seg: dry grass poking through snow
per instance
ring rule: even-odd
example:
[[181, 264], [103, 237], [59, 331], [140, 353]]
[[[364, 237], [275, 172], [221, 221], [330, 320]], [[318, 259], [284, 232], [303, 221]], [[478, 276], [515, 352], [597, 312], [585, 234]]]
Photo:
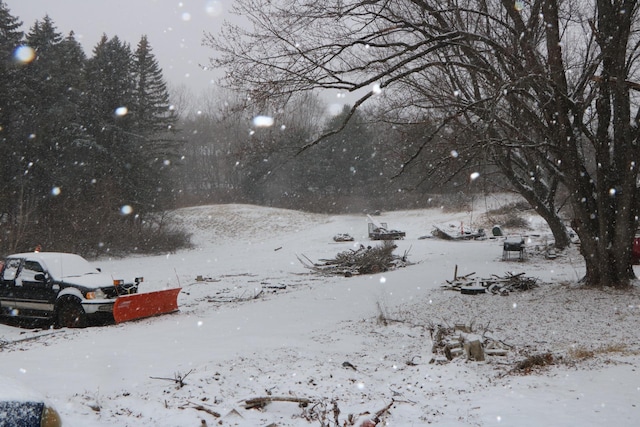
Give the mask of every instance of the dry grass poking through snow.
[[440, 325], [453, 328], [457, 324], [469, 325], [475, 334], [501, 342], [510, 350], [506, 359], [512, 362], [538, 354], [550, 353], [555, 363], [590, 363], [596, 365], [609, 362], [617, 355], [640, 355], [640, 343], [637, 338], [640, 321], [640, 289], [636, 287], [627, 291], [607, 289], [599, 290], [566, 284], [543, 284], [537, 288], [523, 292], [513, 292], [506, 296], [488, 294], [474, 295], [463, 295], [458, 292], [447, 290], [433, 292], [428, 302], [416, 304], [391, 317], [414, 324], [427, 325]]

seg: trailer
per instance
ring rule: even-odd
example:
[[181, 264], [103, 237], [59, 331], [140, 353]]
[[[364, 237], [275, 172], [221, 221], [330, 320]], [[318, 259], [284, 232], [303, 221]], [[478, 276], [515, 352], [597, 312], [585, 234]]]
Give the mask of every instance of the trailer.
[[369, 220], [368, 225], [368, 235], [371, 240], [398, 240], [402, 239], [406, 236], [406, 232], [395, 230], [389, 230], [386, 222], [377, 223], [369, 214], [367, 216]]

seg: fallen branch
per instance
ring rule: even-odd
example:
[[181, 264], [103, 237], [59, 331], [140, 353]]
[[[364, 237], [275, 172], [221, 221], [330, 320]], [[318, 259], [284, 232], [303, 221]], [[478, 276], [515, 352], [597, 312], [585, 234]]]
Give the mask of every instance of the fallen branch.
[[237, 296], [213, 296], [207, 298], [207, 302], [214, 303], [242, 302], [247, 301], [258, 299], [263, 295], [264, 291], [261, 289], [260, 291], [254, 294], [249, 296], [244, 296], [246, 295], [246, 291], [241, 294], [243, 295]]
[[189, 402], [189, 404], [188, 405], [184, 405], [179, 407], [181, 409], [188, 409], [186, 408], [194, 409], [205, 412], [215, 417], [216, 418], [220, 418], [221, 414], [200, 404]]
[[381, 421], [380, 419], [384, 414], [388, 413], [391, 408], [395, 402], [392, 398], [390, 403], [386, 406], [380, 410], [375, 413], [373, 420], [376, 424], [380, 422]]
[[193, 371], [193, 369], [188, 372], [184, 376], [178, 373], [174, 374], [174, 378], [154, 377], [149, 377], [152, 379], [164, 380], [171, 381], [177, 384], [178, 388], [182, 388], [186, 384], [184, 381], [189, 374]]
[[262, 409], [268, 404], [272, 402], [288, 402], [297, 403], [301, 406], [305, 406], [309, 405], [312, 401], [310, 399], [306, 398], [291, 397], [285, 396], [281, 397], [275, 396], [269, 396], [265, 397], [261, 397], [249, 399], [245, 400], [245, 404], [244, 405], [245, 409]]

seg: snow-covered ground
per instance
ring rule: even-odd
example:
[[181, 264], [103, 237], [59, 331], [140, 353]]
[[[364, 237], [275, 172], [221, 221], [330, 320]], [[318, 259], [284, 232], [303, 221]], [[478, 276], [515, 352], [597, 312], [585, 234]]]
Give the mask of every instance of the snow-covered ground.
[[[193, 232], [194, 249], [161, 256], [137, 256], [125, 259], [103, 259], [93, 263], [116, 277], [145, 276], [141, 291], [181, 286], [179, 313], [122, 324], [76, 330], [23, 329], [0, 324], [0, 376], [10, 377], [45, 396], [60, 413], [65, 426], [361, 426], [378, 415], [379, 426], [540, 426], [636, 426], [640, 417], [640, 291], [588, 290], [574, 284], [584, 271], [581, 259], [574, 251], [549, 261], [538, 250], [549, 236], [539, 220], [529, 212], [521, 214], [531, 222], [531, 231], [504, 229], [514, 235], [527, 234], [529, 257], [525, 262], [502, 261], [502, 239], [452, 242], [428, 237], [434, 224], [474, 225], [483, 222], [484, 203], [474, 212], [451, 213], [438, 209], [385, 212], [375, 219], [407, 233], [406, 239], [397, 242], [396, 255], [406, 254], [413, 265], [390, 272], [354, 277], [320, 276], [305, 268], [298, 258], [316, 261], [333, 258], [340, 252], [376, 243], [368, 241], [366, 215], [330, 216], [242, 205], [205, 206], [178, 210], [175, 218]], [[508, 350], [505, 356], [488, 356], [484, 362], [469, 361], [463, 356], [448, 361], [440, 352], [433, 353], [433, 332], [439, 325], [449, 331], [457, 323], [471, 328], [473, 333]], [[483, 278], [517, 272], [538, 280], [539, 288], [507, 295], [464, 295], [442, 287], [457, 275]], [[548, 365], [519, 369], [519, 363], [547, 355]], [[260, 409], [246, 409], [248, 399], [272, 399]], [[333, 235], [348, 232], [356, 242], [335, 243]]]

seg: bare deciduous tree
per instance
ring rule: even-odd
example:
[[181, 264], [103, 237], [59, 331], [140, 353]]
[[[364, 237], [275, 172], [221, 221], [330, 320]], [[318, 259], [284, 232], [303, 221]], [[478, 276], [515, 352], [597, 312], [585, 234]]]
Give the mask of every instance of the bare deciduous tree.
[[[638, 216], [638, 122], [640, 114], [631, 91], [640, 88], [634, 80], [638, 64], [638, 8], [635, 0], [592, 0], [584, 2], [569, 0], [343, 0], [329, 4], [307, 0], [236, 0], [235, 12], [246, 17], [251, 27], [227, 25], [220, 34], [207, 37], [206, 41], [217, 53], [211, 65], [227, 69], [226, 85], [250, 92], [253, 99], [266, 99], [319, 89], [337, 89], [361, 94], [352, 111], [377, 94], [394, 108], [394, 115], [410, 121], [422, 116], [439, 119], [432, 135], [442, 135], [443, 131], [461, 129], [478, 137], [473, 141], [456, 141], [456, 156], [448, 162], [464, 161], [464, 156], [484, 155], [501, 169], [515, 187], [548, 222], [560, 248], [569, 244], [566, 230], [557, 211], [558, 189], [566, 189], [586, 266], [586, 284], [627, 287], [634, 275], [631, 263], [631, 249]], [[431, 140], [427, 137], [405, 161], [410, 163], [429, 147]]]

